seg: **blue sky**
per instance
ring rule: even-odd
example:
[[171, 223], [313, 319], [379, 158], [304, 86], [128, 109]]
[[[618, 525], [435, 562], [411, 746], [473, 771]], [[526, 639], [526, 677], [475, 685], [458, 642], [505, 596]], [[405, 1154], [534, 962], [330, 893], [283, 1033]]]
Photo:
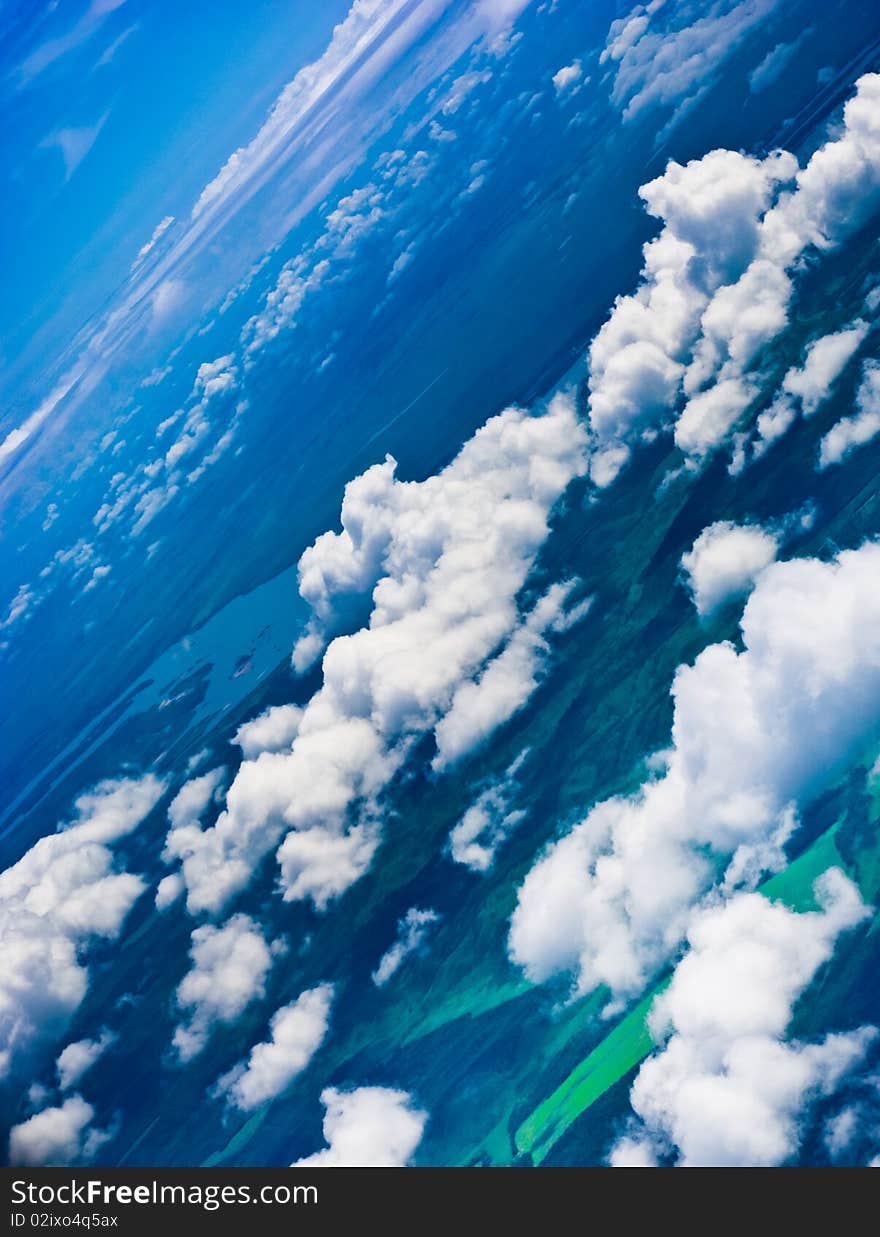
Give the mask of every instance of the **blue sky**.
[[119, 287], [138, 249], [163, 217], [187, 211], [201, 188], [235, 145], [247, 140], [276, 94], [301, 64], [317, 57], [326, 45], [333, 25], [348, 10], [345, 0], [280, 4], [267, 0], [242, 5], [231, 0], [195, 0], [185, 5], [135, 0], [70, 0], [55, 4], [6, 4], [0, 55], [1, 104], [8, 119], [2, 130], [2, 192], [4, 203], [0, 256], [5, 274], [0, 296], [0, 334], [7, 388], [38, 342], [40, 353], [57, 348]]

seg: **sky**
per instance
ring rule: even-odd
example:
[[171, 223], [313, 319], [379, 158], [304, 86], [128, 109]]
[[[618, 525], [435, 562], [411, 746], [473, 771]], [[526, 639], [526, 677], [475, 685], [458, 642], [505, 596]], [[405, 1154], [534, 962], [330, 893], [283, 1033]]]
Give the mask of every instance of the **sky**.
[[[140, 6], [132, 0], [3, 9], [4, 191], [0, 453], [1, 564], [11, 583], [0, 616], [0, 668], [19, 699], [0, 722], [11, 794], [2, 806], [0, 1073], [14, 1077], [9, 1154], [22, 1163], [85, 1160], [166, 1134], [163, 1080], [178, 1069], [191, 1137], [207, 1158], [237, 1120], [230, 1147], [312, 1163], [410, 1163], [423, 1143], [437, 1157], [461, 1081], [422, 1054], [417, 983], [462, 1068], [485, 1048], [469, 1018], [497, 1012], [500, 1037], [549, 1045], [541, 1095], [528, 1090], [531, 1052], [509, 1057], [537, 1118], [577, 1035], [597, 1044], [612, 1020], [651, 1038], [600, 1154], [611, 1163], [783, 1163], [795, 1156], [817, 1099], [846, 1108], [880, 1036], [875, 998], [858, 981], [805, 1026], [797, 1003], [836, 956], [867, 967], [876, 864], [864, 830], [879, 766], [880, 620], [875, 454], [880, 439], [876, 228], [880, 207], [880, 82], [873, 43], [829, 19], [822, 33], [773, 0], [686, 0], [565, 10], [553, 0], [358, 0], [346, 5]], [[484, 1144], [505, 1148], [527, 1100], [516, 1093]], [[114, 1072], [126, 1061], [140, 1072], [115, 1112]], [[293, 1087], [306, 1123], [278, 1134]], [[387, 1053], [382, 1027], [401, 1024], [399, 1051]]]
[[135, 0], [95, 0], [86, 4], [4, 4], [0, 76], [5, 116], [2, 144], [4, 210], [0, 246], [5, 275], [0, 302], [4, 406], [22, 399], [17, 382], [30, 379], [29, 394], [39, 390], [41, 366], [120, 289], [138, 252], [164, 217], [182, 215], [228, 153], [230, 141], [245, 140], [295, 67], [320, 53], [336, 20], [346, 13], [345, 3], [279, 5], [268, 1], [244, 8], [234, 3], [140, 4]]

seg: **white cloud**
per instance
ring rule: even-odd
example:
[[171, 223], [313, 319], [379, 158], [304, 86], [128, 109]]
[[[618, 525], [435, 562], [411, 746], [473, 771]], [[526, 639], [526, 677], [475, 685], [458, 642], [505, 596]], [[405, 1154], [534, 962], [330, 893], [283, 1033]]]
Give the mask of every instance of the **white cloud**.
[[56, 147], [61, 154], [65, 171], [65, 181], [68, 181], [93, 147], [110, 113], [106, 111], [93, 126], [69, 127], [54, 131], [41, 142], [41, 147]]
[[0, 942], [4, 965], [0, 981], [0, 1076], [38, 1044], [61, 1033], [68, 1019], [84, 997], [88, 984], [88, 972], [82, 957], [92, 938], [113, 939], [118, 935], [126, 915], [145, 887], [140, 877], [118, 871], [110, 845], [133, 830], [149, 812], [162, 793], [162, 784], [151, 774], [141, 778], [102, 783], [77, 799], [75, 819], [59, 832], [40, 839], [18, 862], [0, 874]]
[[730, 598], [747, 592], [753, 585], [758, 574], [775, 559], [779, 547], [777, 537], [759, 526], [737, 525], [727, 521], [719, 521], [707, 527], [696, 540], [691, 550], [683, 555], [681, 561], [697, 611], [702, 616], [708, 615]]
[[857, 413], [853, 416], [840, 419], [823, 437], [820, 444], [819, 467], [823, 468], [840, 463], [855, 449], [873, 440], [880, 432], [880, 362], [871, 360], [864, 363], [863, 376], [856, 397]]
[[[239, 372], [234, 355], [230, 353], [199, 365], [181, 430], [169, 447], [159, 444], [158, 452], [138, 470], [111, 503], [108, 495], [93, 520], [100, 531], [104, 531], [134, 502], [134, 518], [131, 535], [138, 536], [164, 507], [172, 500], [184, 485], [193, 483], [221, 456], [231, 443], [241, 416], [248, 406], [245, 400], [238, 400], [210, 451], [206, 452], [199, 465], [187, 473], [192, 453], [210, 442], [213, 426], [207, 411], [214, 400], [224, 396], [229, 400], [239, 388]], [[158, 438], [184, 415], [180, 408], [160, 424], [157, 431]]]
[[373, 983], [378, 987], [384, 986], [398, 970], [407, 957], [422, 949], [432, 925], [439, 921], [440, 916], [434, 911], [411, 907], [398, 922], [396, 939], [380, 960], [372, 976]]
[[679, 666], [673, 685], [674, 721], [666, 771], [631, 797], [606, 800], [540, 858], [522, 884], [510, 931], [510, 953], [535, 982], [570, 971], [580, 993], [604, 983], [616, 993], [636, 992], [680, 944], [691, 907], [716, 880], [719, 861], [730, 860], [725, 888], [756, 879], [761, 869], [783, 863], [780, 847], [795, 824], [791, 806], [818, 789], [880, 718], [880, 543], [870, 542], [829, 562], [801, 558], [769, 565], [761, 574], [741, 618], [742, 652], [725, 642], [706, 647], [692, 666]]
[[483, 791], [450, 832], [449, 844], [452, 860], [478, 872], [486, 872], [491, 868], [497, 849], [508, 835], [524, 819], [525, 811], [511, 809], [511, 801], [516, 789], [516, 776], [528, 754], [527, 748], [510, 766], [500, 780]]
[[97, 1040], [86, 1039], [69, 1043], [59, 1055], [56, 1062], [56, 1068], [60, 1090], [66, 1091], [77, 1084], [82, 1077], [115, 1041], [117, 1036], [108, 1031], [103, 1031]]
[[583, 77], [582, 65], [580, 60], [575, 60], [570, 64], [562, 67], [553, 75], [552, 80], [557, 95], [562, 95], [576, 87]]
[[184, 783], [169, 805], [168, 818], [173, 830], [183, 829], [198, 823], [211, 802], [217, 798], [225, 775], [225, 769], [222, 765]]
[[788, 370], [781, 387], [786, 394], [799, 396], [804, 416], [812, 415], [829, 394], [832, 385], [842, 372], [866, 336], [869, 324], [858, 320], [850, 327], [818, 338], [809, 345], [803, 368]]
[[90, 1160], [109, 1137], [109, 1132], [89, 1128], [95, 1113], [93, 1107], [78, 1095], [72, 1095], [57, 1107], [46, 1108], [10, 1130], [9, 1157], [12, 1164], [31, 1166], [53, 1165], [62, 1167]]
[[52, 36], [36, 46], [14, 71], [20, 87], [24, 87], [51, 65], [89, 40], [115, 10], [121, 7], [125, 0], [91, 0], [78, 19], [65, 33]]
[[643, 1063], [630, 1093], [633, 1107], [643, 1123], [641, 1135], [661, 1153], [672, 1150], [682, 1166], [773, 1166], [789, 1160], [799, 1147], [799, 1118], [812, 1097], [832, 1091], [844, 1074], [862, 1057], [875, 1028], [828, 1036], [815, 1044], [783, 1041], [795, 1002], [823, 963], [831, 957], [837, 936], [868, 916], [857, 890], [838, 868], [828, 870], [815, 886], [821, 910], [796, 913], [755, 893], [738, 894], [725, 903], [711, 905], [695, 913], [688, 929], [688, 950], [675, 969], [670, 985], [655, 1001], [648, 1021], [652, 1034], [664, 1047]]
[[717, 0], [707, 6], [702, 0], [666, 8], [663, 0], [653, 0], [647, 4], [635, 6], [628, 15], [612, 22], [601, 61], [615, 65], [612, 98], [628, 121], [651, 107], [676, 105], [676, 119], [696, 102], [714, 82], [715, 73], [725, 59], [735, 52], [749, 32], [765, 20], [775, 7], [776, 0]]
[[781, 42], [772, 47], [748, 76], [750, 93], [756, 94], [771, 87], [778, 79], [791, 62], [805, 41], [814, 31], [809, 26], [798, 38], [790, 43]]
[[[590, 347], [590, 423], [598, 441], [599, 467], [607, 463], [609, 451], [622, 464], [627, 442], [661, 422], [675, 405], [700, 328], [700, 320], [715, 290], [738, 279], [757, 253], [760, 219], [781, 183], [792, 176], [797, 164], [793, 157], [781, 151], [762, 160], [725, 150], [716, 150], [683, 166], [671, 160], [662, 176], [641, 187], [639, 193], [649, 213], [665, 222], [659, 236], [645, 245], [641, 285], [635, 294], [618, 298], [609, 317]], [[613, 479], [597, 470], [595, 459], [590, 468], [596, 483]]]
[[297, 706], [290, 704], [271, 707], [254, 719], [240, 725], [234, 737], [234, 741], [241, 749], [245, 759], [253, 759], [265, 751], [274, 752], [290, 748], [298, 732], [303, 710]]
[[236, 914], [219, 929], [209, 924], [196, 928], [192, 933], [190, 953], [192, 965], [176, 990], [176, 1004], [188, 1018], [188, 1024], [177, 1026], [172, 1039], [181, 1062], [187, 1062], [201, 1052], [216, 1024], [230, 1025], [235, 1022], [250, 1002], [265, 993], [265, 981], [274, 956], [283, 951], [283, 942], [277, 941], [268, 946], [256, 922], [245, 914]]
[[242, 1062], [218, 1081], [218, 1093], [226, 1095], [231, 1103], [242, 1110], [249, 1111], [280, 1094], [309, 1063], [326, 1036], [333, 993], [332, 985], [324, 984], [304, 992], [293, 1002], [277, 1010], [271, 1019], [269, 1040], [258, 1044], [252, 1049], [246, 1062]]
[[327, 1088], [322, 1092], [321, 1100], [326, 1110], [323, 1126], [326, 1148], [295, 1162], [294, 1167], [403, 1167], [410, 1164], [421, 1139], [428, 1115], [413, 1106], [411, 1096], [407, 1092], [379, 1087], [362, 1087], [349, 1091]]
[[[168, 215], [163, 218], [154, 230], [149, 240], [141, 247], [136, 256], [133, 266], [136, 266], [145, 259], [174, 221], [174, 216]], [[141, 385], [154, 385], [148, 382], [145, 382]]]
[[[626, 461], [631, 444], [673, 418], [682, 392], [686, 398], [675, 425], [675, 443], [698, 461], [721, 443], [761, 389], [749, 372], [761, 349], [787, 327], [792, 285], [790, 273], [809, 246], [824, 252], [842, 243], [870, 217], [880, 201], [880, 76], [868, 73], [858, 80], [856, 94], [844, 107], [843, 127], [813, 154], [803, 170], [791, 154], [775, 151], [762, 160], [718, 149], [683, 168], [671, 161], [663, 175], [640, 190], [649, 212], [665, 222], [659, 236], [645, 246], [641, 285], [635, 294], [619, 298], [590, 349], [590, 423], [596, 437], [590, 472], [597, 485], [609, 485]], [[809, 411], [819, 402], [865, 334], [866, 324], [859, 322], [815, 344], [802, 371], [792, 372], [787, 381]], [[758, 434], [780, 436], [796, 413], [786, 390], [772, 411], [763, 418]]]
[[437, 770], [443, 769], [476, 749], [527, 702], [536, 689], [550, 650], [547, 632], [563, 632], [586, 615], [590, 600], [583, 601], [566, 612], [564, 607], [575, 585], [574, 581], [552, 585], [523, 618], [499, 653], [489, 662], [478, 679], [464, 681], [455, 691], [450, 708], [435, 728], [437, 752], [432, 765]]
[[282, 332], [291, 329], [296, 323], [300, 309], [308, 294], [321, 286], [330, 268], [330, 262], [325, 259], [317, 262], [309, 271], [307, 261], [301, 254], [282, 267], [275, 285], [267, 295], [263, 309], [246, 323], [241, 334], [247, 353], [251, 354], [264, 348]]
[[[713, 381], [741, 378], [761, 349], [787, 326], [792, 284], [790, 276], [808, 247], [823, 253], [841, 244], [868, 219], [880, 203], [880, 75], [866, 74], [856, 82], [856, 95], [845, 104], [842, 127], [812, 155], [805, 168], [798, 170], [793, 189], [784, 193], [761, 221], [759, 250], [749, 267], [735, 283], [718, 291], [703, 315], [702, 334], [684, 382], [690, 395]], [[760, 420], [755, 454], [761, 454], [769, 442], [783, 434], [796, 415], [791, 395], [802, 397], [807, 416], [817, 406], [866, 333], [865, 323], [859, 321], [813, 345], [802, 371], [793, 371], [787, 378], [791, 391], [783, 390], [770, 413]]]
[[[249, 144], [233, 152], [217, 175], [203, 190], [193, 208], [192, 219], [223, 208], [230, 196], [247, 191], [259, 184], [319, 104], [327, 101], [341, 82], [362, 77], [367, 84], [387, 61], [396, 59], [409, 41], [416, 38], [431, 15], [430, 8], [423, 16], [406, 24], [398, 21], [408, 0], [354, 0], [344, 20], [334, 27], [332, 38], [324, 53], [314, 62], [302, 68], [280, 93], [261, 128]], [[395, 26], [404, 26], [392, 37]]]
[[157, 910], [164, 911], [174, 903], [185, 891], [183, 879], [179, 872], [175, 872], [166, 876], [159, 881], [155, 897], [155, 906]]
[[373, 593], [369, 625], [331, 642], [323, 658], [323, 685], [306, 706], [290, 751], [266, 752], [243, 762], [226, 796], [226, 808], [212, 829], [188, 835], [182, 857], [190, 911], [216, 910], [250, 881], [255, 865], [288, 832], [277, 853], [285, 899], [310, 898], [321, 908], [367, 870], [379, 840], [378, 798], [401, 765], [409, 742], [433, 729], [452, 705], [457, 689], [502, 648], [521, 622], [516, 600], [547, 534], [550, 511], [573, 477], [584, 470], [584, 434], [569, 400], [558, 397], [540, 417], [511, 408], [483, 426], [446, 469], [422, 482], [399, 482], [390, 457], [348, 484], [342, 506], [342, 532], [323, 534], [300, 558], [300, 591], [315, 612], [310, 634], [320, 646], [355, 594]]

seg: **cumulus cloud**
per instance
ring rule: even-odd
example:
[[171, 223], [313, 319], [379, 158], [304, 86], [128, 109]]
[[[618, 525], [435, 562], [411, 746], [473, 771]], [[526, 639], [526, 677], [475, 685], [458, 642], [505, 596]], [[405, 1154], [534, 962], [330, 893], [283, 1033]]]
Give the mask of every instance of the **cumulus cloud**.
[[249, 1111], [280, 1094], [309, 1063], [327, 1035], [333, 992], [333, 985], [324, 984], [304, 992], [293, 1002], [277, 1010], [270, 1022], [270, 1038], [254, 1047], [246, 1060], [220, 1079], [217, 1090], [239, 1109]]
[[293, 1167], [403, 1167], [410, 1164], [421, 1139], [428, 1115], [414, 1106], [410, 1095], [403, 1091], [378, 1087], [361, 1087], [349, 1091], [327, 1088], [320, 1094], [327, 1113], [322, 1124], [327, 1147], [295, 1162]]
[[[570, 400], [560, 397], [540, 416], [510, 408], [485, 424], [443, 471], [422, 482], [400, 482], [390, 457], [348, 484], [342, 506], [342, 532], [326, 532], [301, 556], [299, 589], [315, 614], [309, 637], [321, 647], [354, 595], [372, 595], [369, 624], [332, 640], [323, 657], [323, 685], [305, 707], [289, 751], [262, 752], [242, 764], [226, 796], [226, 807], [212, 829], [190, 833], [179, 851], [190, 911], [217, 910], [250, 881], [256, 863], [287, 833], [277, 853], [285, 899], [309, 898], [322, 908], [367, 870], [379, 840], [379, 797], [401, 766], [409, 744], [434, 728], [453, 705], [459, 686], [478, 675], [488, 659], [503, 649], [522, 621], [516, 601], [548, 532], [549, 514], [573, 477], [583, 472], [585, 437]], [[498, 717], [517, 704], [508, 690]], [[520, 641], [532, 643], [535, 633], [527, 629]]]
[[439, 771], [475, 750], [504, 723], [525, 705], [535, 690], [551, 650], [546, 634], [566, 631], [585, 616], [590, 606], [589, 598], [566, 610], [565, 605], [575, 585], [574, 581], [552, 585], [523, 618], [499, 653], [489, 662], [477, 680], [465, 680], [455, 691], [450, 708], [434, 729], [438, 749], [432, 766]]
[[842, 418], [825, 434], [820, 443], [819, 467], [823, 469], [831, 465], [841, 463], [851, 452], [873, 440], [880, 432], [880, 362], [871, 360], [864, 363], [863, 376], [856, 397], [857, 414]]
[[268, 294], [263, 308], [247, 322], [243, 330], [242, 335], [247, 353], [251, 354], [264, 348], [283, 331], [288, 330], [295, 324], [301, 307], [308, 294], [320, 288], [330, 268], [330, 262], [325, 259], [316, 263], [310, 269], [307, 259], [301, 254], [284, 265], [274, 286]]
[[192, 932], [190, 952], [191, 966], [176, 990], [176, 1004], [188, 1019], [188, 1023], [177, 1026], [173, 1036], [173, 1043], [181, 1062], [187, 1062], [201, 1052], [216, 1024], [230, 1025], [235, 1022], [250, 1002], [264, 994], [266, 978], [274, 957], [284, 950], [283, 942], [277, 941], [268, 946], [258, 925], [248, 915], [236, 914], [220, 928], [205, 924]]
[[660, 235], [645, 245], [641, 287], [633, 294], [618, 298], [612, 312], [590, 346], [590, 423], [599, 445], [590, 470], [598, 484], [610, 482], [616, 470], [607, 475], [609, 459], [620, 464], [625, 460], [627, 442], [662, 422], [676, 402], [700, 329], [701, 317], [717, 288], [736, 281], [750, 264], [758, 248], [760, 220], [782, 182], [793, 176], [797, 161], [780, 151], [762, 160], [725, 150], [716, 150], [683, 166], [671, 160], [664, 174], [638, 190], [650, 214], [664, 221]]
[[[129, 511], [132, 516], [131, 533], [137, 537], [184, 487], [194, 483], [221, 457], [231, 444], [247, 404], [244, 400], [231, 401], [239, 387], [239, 370], [234, 355], [230, 353], [200, 365], [186, 406], [178, 409], [164, 419], [157, 428], [157, 439], [161, 440], [166, 431], [182, 422], [173, 442], [167, 445], [159, 441], [152, 455], [128, 478], [117, 475], [92, 519], [99, 532], [104, 532]], [[217, 429], [211, 405], [220, 399], [228, 418]], [[195, 465], [194, 458], [201, 451], [201, 459]]]
[[396, 939], [380, 960], [372, 976], [373, 983], [378, 987], [384, 986], [398, 970], [406, 958], [422, 949], [432, 925], [439, 921], [440, 916], [434, 910], [411, 907], [398, 922]]
[[253, 759], [265, 751], [272, 752], [289, 749], [298, 732], [302, 716], [302, 709], [292, 704], [271, 707], [251, 721], [242, 724], [235, 733], [234, 741], [241, 749], [245, 759]]
[[811, 416], [830, 393], [830, 389], [867, 335], [868, 324], [859, 320], [849, 328], [820, 337], [809, 345], [803, 367], [789, 370], [782, 383], [782, 389], [786, 394], [799, 396], [803, 415]]
[[59, 1106], [46, 1108], [11, 1129], [9, 1140], [9, 1157], [12, 1164], [30, 1166], [65, 1166], [89, 1161], [110, 1136], [110, 1132], [90, 1128], [95, 1109], [79, 1095], [72, 1095]]
[[527, 748], [510, 766], [499, 781], [485, 789], [468, 808], [450, 833], [449, 842], [450, 854], [454, 862], [460, 863], [476, 872], [486, 872], [491, 868], [498, 848], [509, 834], [524, 819], [525, 811], [511, 809], [511, 802], [517, 787], [516, 776], [528, 754]]
[[682, 556], [681, 562], [698, 614], [706, 617], [730, 598], [744, 594], [752, 587], [758, 574], [776, 558], [779, 546], [777, 536], [755, 525], [737, 525], [728, 521], [719, 521], [707, 527], [696, 540], [691, 550]]
[[631, 1130], [618, 1156], [642, 1141], [659, 1153], [673, 1153], [681, 1166], [773, 1166], [789, 1161], [799, 1147], [799, 1118], [810, 1099], [830, 1092], [861, 1057], [876, 1032], [873, 1027], [827, 1036], [817, 1043], [784, 1042], [795, 1001], [832, 954], [837, 936], [869, 915], [855, 887], [839, 869], [829, 869], [815, 885], [820, 910], [796, 913], [755, 893], [743, 893], [695, 912], [688, 930], [688, 948], [667, 989], [655, 1000], [649, 1019], [651, 1033], [664, 1047], [643, 1063], [631, 1090], [632, 1105], [643, 1126], [636, 1136]]
[[168, 818], [173, 830], [179, 830], [198, 823], [211, 802], [216, 799], [226, 771], [223, 767], [218, 767], [198, 777], [191, 779], [184, 784], [169, 804]]
[[552, 77], [553, 86], [558, 96], [571, 91], [580, 83], [583, 76], [581, 60], [575, 60], [570, 64], [562, 67]]
[[164, 789], [158, 779], [149, 774], [142, 778], [103, 782], [76, 800], [74, 820], [56, 833], [40, 839], [22, 858], [0, 875], [0, 939], [4, 965], [0, 981], [0, 1077], [37, 1045], [61, 1033], [66, 1023], [85, 995], [89, 977], [84, 957], [88, 944], [97, 938], [112, 939], [118, 935], [126, 915], [145, 887], [140, 877], [118, 870], [110, 845], [135, 829], [152, 808]]
[[117, 1037], [105, 1029], [98, 1038], [93, 1040], [86, 1039], [69, 1043], [59, 1055], [56, 1062], [56, 1069], [60, 1090], [66, 1091], [75, 1086], [86, 1073], [115, 1041]]
[[[639, 190], [650, 214], [664, 221], [660, 234], [645, 246], [641, 285], [635, 294], [620, 298], [590, 348], [590, 424], [596, 438], [590, 473], [598, 486], [609, 485], [626, 461], [632, 443], [675, 419], [674, 439], [685, 454], [698, 460], [718, 447], [760, 392], [759, 377], [750, 372], [762, 348], [787, 327], [793, 270], [808, 249], [825, 252], [841, 244], [869, 218], [880, 202], [880, 75], [865, 74], [845, 107], [842, 127], [799, 169], [793, 154], [776, 151], [761, 160], [719, 149], [682, 167], [671, 161], [663, 175]], [[815, 408], [863, 338], [866, 324], [858, 322], [814, 344], [801, 371], [792, 371], [776, 405], [759, 428], [778, 436], [795, 416], [795, 396], [808, 412]]]
[[605, 983], [616, 994], [636, 992], [677, 947], [687, 928], [689, 911], [729, 862], [725, 889], [756, 881], [761, 871], [784, 863], [781, 847], [796, 822], [791, 806], [815, 793], [880, 717], [880, 543], [870, 542], [829, 562], [801, 558], [769, 565], [760, 575], [741, 619], [742, 652], [726, 642], [706, 647], [691, 666], [680, 666], [673, 682], [674, 722], [665, 771], [630, 798], [612, 798], [595, 806], [584, 821], [556, 843], [536, 862], [521, 888], [510, 931], [510, 953], [535, 982], [566, 972], [573, 974], [576, 991], [585, 992]]

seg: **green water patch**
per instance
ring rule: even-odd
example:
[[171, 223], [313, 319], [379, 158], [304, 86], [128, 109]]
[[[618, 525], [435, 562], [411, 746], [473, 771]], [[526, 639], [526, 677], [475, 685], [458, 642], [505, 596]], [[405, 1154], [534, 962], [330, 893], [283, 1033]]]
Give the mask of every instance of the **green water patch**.
[[[515, 1148], [538, 1166], [563, 1135], [597, 1100], [622, 1079], [650, 1053], [654, 1044], [646, 1021], [655, 997], [669, 984], [668, 976], [636, 1005], [533, 1111], [519, 1126], [515, 1134]], [[858, 884], [865, 900], [872, 901], [880, 887], [880, 848], [875, 831], [872, 842], [860, 849], [856, 862], [846, 862], [838, 846], [838, 837], [843, 823], [838, 821], [826, 830], [805, 852], [760, 887], [764, 895], [800, 912], [818, 909], [813, 887], [816, 879], [830, 867], [841, 867]], [[880, 803], [880, 796], [875, 791], [873, 798], [875, 814]]]

